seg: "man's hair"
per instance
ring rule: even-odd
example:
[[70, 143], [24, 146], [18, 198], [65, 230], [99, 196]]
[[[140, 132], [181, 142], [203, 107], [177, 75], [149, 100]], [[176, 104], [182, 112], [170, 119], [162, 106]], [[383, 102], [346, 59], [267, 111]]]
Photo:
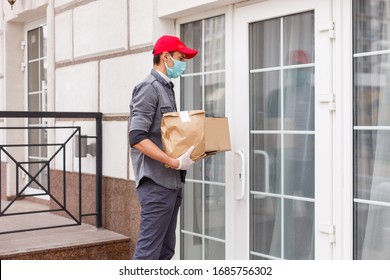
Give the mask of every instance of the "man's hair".
[[[157, 54], [159, 55], [155, 55], [153, 58], [153, 65], [159, 65], [160, 63], [161, 54]], [[172, 57], [175, 51], [171, 52], [169, 52], [169, 53]]]

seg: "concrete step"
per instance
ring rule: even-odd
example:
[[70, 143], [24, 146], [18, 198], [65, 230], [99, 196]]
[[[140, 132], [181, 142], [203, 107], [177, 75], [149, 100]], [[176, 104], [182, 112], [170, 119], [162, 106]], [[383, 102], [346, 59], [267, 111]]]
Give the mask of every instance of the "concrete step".
[[[0, 234], [0, 260], [16, 259], [59, 260], [107, 260], [130, 259], [130, 238], [118, 233], [86, 224], [39, 230], [34, 230], [12, 233]], [[17, 231], [23, 229], [30, 229], [42, 227], [55, 226], [75, 223], [71, 220], [51, 213], [34, 214], [0, 217], [0, 232]], [[21, 201], [14, 210], [22, 212], [26, 210], [39, 210], [43, 207], [27, 201]]]
[[70, 227], [26, 232], [0, 235], [0, 260], [7, 260], [15, 259], [19, 260], [114, 260], [130, 259], [130, 238], [108, 230], [102, 229], [97, 229], [89, 225], [82, 225]]

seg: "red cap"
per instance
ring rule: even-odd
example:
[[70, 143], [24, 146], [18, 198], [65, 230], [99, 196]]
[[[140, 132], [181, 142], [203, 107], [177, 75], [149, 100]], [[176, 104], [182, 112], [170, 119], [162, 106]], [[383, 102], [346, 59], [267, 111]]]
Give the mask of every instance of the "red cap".
[[303, 50], [296, 50], [292, 52], [292, 59], [293, 61], [301, 64], [305, 64], [310, 62], [310, 58], [307, 52]]
[[155, 55], [161, 54], [165, 51], [170, 52], [177, 51], [182, 53], [185, 54], [186, 58], [189, 59], [193, 58], [198, 52], [198, 51], [187, 47], [179, 38], [174, 36], [165, 35], [161, 37], [160, 37], [155, 44], [154, 48], [152, 53]]

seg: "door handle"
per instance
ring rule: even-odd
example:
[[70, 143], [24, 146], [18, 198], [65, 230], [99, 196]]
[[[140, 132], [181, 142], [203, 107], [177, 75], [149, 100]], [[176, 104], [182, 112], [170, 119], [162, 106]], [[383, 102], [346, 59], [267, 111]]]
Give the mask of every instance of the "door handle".
[[265, 164], [265, 179], [264, 177], [265, 183], [265, 192], [268, 193], [269, 193], [270, 188], [269, 185], [269, 167], [270, 161], [269, 156], [267, 152], [262, 150], [254, 150], [254, 154], [260, 155], [264, 156]]
[[240, 195], [235, 197], [236, 200], [240, 200], [244, 199], [245, 195], [245, 180], [246, 174], [245, 161], [245, 157], [244, 153], [240, 150], [236, 150], [235, 153], [235, 154], [240, 156], [241, 162], [241, 171], [239, 174], [239, 178], [241, 182], [240, 187]]

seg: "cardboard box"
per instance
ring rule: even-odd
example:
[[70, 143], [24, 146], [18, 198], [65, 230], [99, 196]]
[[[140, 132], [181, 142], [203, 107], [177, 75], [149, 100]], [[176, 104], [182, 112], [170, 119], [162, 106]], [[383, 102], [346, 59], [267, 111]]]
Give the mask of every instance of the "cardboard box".
[[205, 151], [207, 155], [210, 155], [231, 150], [230, 135], [228, 119], [225, 117], [205, 117]]

